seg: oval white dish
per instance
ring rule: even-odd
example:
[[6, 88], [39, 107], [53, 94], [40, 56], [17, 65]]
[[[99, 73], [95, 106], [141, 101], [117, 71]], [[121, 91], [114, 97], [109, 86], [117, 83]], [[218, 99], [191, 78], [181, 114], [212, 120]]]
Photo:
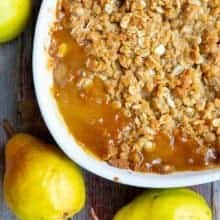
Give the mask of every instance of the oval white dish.
[[56, 102], [51, 92], [51, 88], [53, 84], [52, 72], [48, 69], [48, 59], [47, 48], [50, 39], [49, 32], [51, 26], [55, 18], [56, 0], [44, 0], [41, 7], [36, 28], [35, 34], [33, 56], [33, 78], [37, 97], [41, 112], [46, 123], [52, 135], [60, 147], [65, 153], [70, 158], [82, 167], [93, 173], [110, 180], [119, 182], [125, 184], [140, 187], [163, 188], [189, 186], [206, 183], [213, 181], [220, 180], [220, 172], [219, 168], [193, 172], [179, 172], [166, 175], [162, 175], [149, 173], [140, 173], [132, 171], [115, 168], [104, 162], [95, 159], [85, 152], [76, 142], [73, 137], [69, 132], [57, 107]]

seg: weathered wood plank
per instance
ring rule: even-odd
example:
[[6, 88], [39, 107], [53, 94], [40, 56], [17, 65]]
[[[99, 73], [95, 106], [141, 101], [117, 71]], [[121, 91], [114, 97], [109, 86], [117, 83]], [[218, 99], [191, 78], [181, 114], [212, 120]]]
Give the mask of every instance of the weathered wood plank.
[[[131, 201], [134, 197], [136, 195], [141, 191], [140, 189], [123, 185], [111, 182], [89, 173], [86, 173], [87, 191], [88, 189], [87, 196], [87, 204], [86, 208], [87, 212], [88, 213], [92, 206], [96, 212], [97, 216], [102, 220], [111, 220], [116, 211], [120, 208], [125, 204]], [[85, 220], [87, 219], [82, 219]]]
[[200, 185], [193, 187], [191, 187], [205, 197], [207, 201], [211, 208], [212, 204], [212, 183], [208, 184]]
[[220, 181], [213, 183], [212, 192], [212, 202], [214, 217], [215, 220], [220, 220]]
[[[11, 43], [1, 46], [0, 47], [0, 125], [4, 117], [8, 119], [12, 122], [14, 127], [18, 126], [17, 125], [16, 108], [16, 96], [18, 87], [17, 80], [18, 76], [17, 74], [18, 60], [18, 56], [20, 48], [20, 41], [15, 41]], [[0, 219], [7, 220], [13, 220], [14, 218], [12, 214], [8, 210], [3, 202], [2, 182], [3, 178], [4, 166], [3, 153], [4, 146], [6, 139], [2, 126], [0, 126]]]

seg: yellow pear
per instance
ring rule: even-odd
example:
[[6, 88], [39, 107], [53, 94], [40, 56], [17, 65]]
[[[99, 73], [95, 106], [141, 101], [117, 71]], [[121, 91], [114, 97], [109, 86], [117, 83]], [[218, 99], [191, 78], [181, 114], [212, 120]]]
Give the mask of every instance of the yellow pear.
[[203, 197], [197, 193], [191, 190], [187, 189], [167, 189], [163, 190], [152, 190], [145, 192], [142, 194], [129, 204], [124, 207], [120, 210], [116, 214], [113, 220], [212, 220], [212, 215], [211, 211]]
[[31, 8], [31, 0], [0, 0], [0, 43], [4, 43], [9, 41], [17, 37], [23, 30], [28, 20], [30, 14]]
[[83, 208], [85, 201], [85, 186], [82, 174], [79, 168], [63, 154], [60, 150], [53, 146], [42, 142], [36, 138], [26, 134], [18, 134], [11, 138], [6, 146], [6, 170], [4, 178], [4, 196], [8, 205], [20, 220], [63, 220], [74, 215]]

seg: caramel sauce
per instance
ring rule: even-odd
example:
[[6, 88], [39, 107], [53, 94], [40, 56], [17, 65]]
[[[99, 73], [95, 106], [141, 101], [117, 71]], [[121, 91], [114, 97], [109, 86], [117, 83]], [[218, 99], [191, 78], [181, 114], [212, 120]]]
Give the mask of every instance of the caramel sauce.
[[[53, 33], [53, 40], [50, 52], [56, 62], [55, 69], [61, 64], [66, 66], [66, 71], [64, 77], [61, 82], [53, 81], [55, 82], [53, 90], [56, 99], [61, 112], [70, 131], [78, 141], [90, 151], [101, 159], [105, 159], [108, 153], [108, 147], [111, 145], [119, 145], [121, 142], [121, 130], [128, 125], [128, 119], [124, 117], [122, 113], [114, 108], [106, 102], [104, 87], [100, 79], [93, 79], [93, 85], [81, 91], [77, 86], [77, 81], [79, 81], [81, 72], [79, 70], [84, 67], [85, 61], [85, 55], [80, 47], [75, 43], [67, 32], [63, 31], [58, 31]], [[64, 42], [68, 48], [64, 57], [60, 58], [57, 54], [58, 48]]]
[[174, 166], [176, 170], [196, 170], [200, 169], [205, 166], [204, 165], [204, 156], [203, 156], [197, 152], [198, 148], [199, 147], [197, 142], [189, 138], [184, 140], [184, 139], [181, 135], [177, 134], [171, 137], [162, 133], [159, 133], [156, 137], [155, 144], [156, 142], [156, 147], [154, 152], [149, 153], [145, 153], [145, 162], [149, 162], [154, 163], [155, 161], [155, 164], [152, 169], [153, 171], [157, 172], [161, 172], [161, 167], [159, 163], [161, 159], [162, 160], [163, 164], [167, 164], [172, 165]]

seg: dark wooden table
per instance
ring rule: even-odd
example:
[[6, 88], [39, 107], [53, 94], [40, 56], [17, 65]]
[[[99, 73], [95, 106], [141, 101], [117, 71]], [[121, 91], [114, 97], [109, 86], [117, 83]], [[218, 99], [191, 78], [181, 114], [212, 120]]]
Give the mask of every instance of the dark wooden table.
[[[40, 7], [41, 0], [33, 0], [33, 10], [30, 22], [25, 32], [20, 37], [20, 38], [10, 43], [4, 45], [0, 45], [0, 124], [4, 118], [8, 119], [17, 130], [28, 132], [45, 139], [52, 141], [46, 128], [41, 118], [36, 102], [33, 89], [32, 78], [32, 69], [31, 60], [33, 36], [36, 18]], [[87, 188], [87, 201], [85, 209], [73, 219], [76, 220], [90, 220], [89, 213], [92, 206], [101, 220], [111, 220], [115, 212], [121, 207], [129, 201], [142, 190], [137, 188], [130, 187], [110, 182], [84, 171]], [[214, 215], [214, 220], [220, 220], [220, 182], [217, 182], [209, 184], [193, 187], [193, 188], [203, 194], [212, 208]], [[2, 189], [2, 184], [4, 169], [4, 147], [6, 140], [5, 133], [0, 125], [0, 220], [14, 220], [15, 218], [5, 205], [3, 200]]]

